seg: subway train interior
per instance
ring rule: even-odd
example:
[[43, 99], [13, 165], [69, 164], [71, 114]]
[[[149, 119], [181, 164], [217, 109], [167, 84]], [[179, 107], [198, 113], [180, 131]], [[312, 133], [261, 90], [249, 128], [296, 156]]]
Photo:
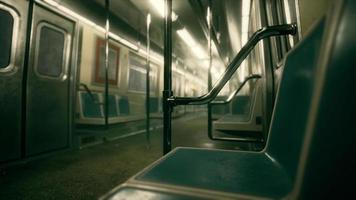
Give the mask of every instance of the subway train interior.
[[354, 199], [356, 133], [355, 129], [356, 95], [352, 88], [356, 77], [356, 1], [351, 0], [93, 0], [0, 0], [0, 199], [113, 199], [306, 199]]

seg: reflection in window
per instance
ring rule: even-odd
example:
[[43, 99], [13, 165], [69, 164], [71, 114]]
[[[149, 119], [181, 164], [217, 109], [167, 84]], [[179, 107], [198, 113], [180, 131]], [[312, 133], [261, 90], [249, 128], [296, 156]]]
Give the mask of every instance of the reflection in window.
[[157, 71], [158, 67], [156, 65], [152, 65], [151, 63], [150, 70], [150, 75], [149, 73], [150, 79], [150, 91], [152, 96], [153, 94], [151, 93], [155, 93], [157, 90], [157, 83], [156, 85], [157, 81], [156, 83], [157, 79]]
[[[130, 91], [145, 92], [146, 90], [146, 61], [143, 59], [133, 55], [134, 54], [130, 54], [129, 65], [129, 83], [128, 87]], [[156, 90], [157, 71], [156, 67], [151, 65], [150, 70], [150, 92], [154, 93]]]
[[181, 82], [180, 78], [182, 77], [178, 74], [179, 73], [173, 72], [172, 79], [172, 88], [174, 95], [182, 96], [181, 95]]
[[1, 51], [0, 56], [0, 70], [1, 68], [5, 68], [10, 64], [11, 58], [11, 48], [12, 44], [13, 30], [14, 20], [12, 16], [9, 12], [0, 9], [0, 25], [1, 29], [0, 40], [0, 47]]
[[143, 59], [133, 55], [134, 54], [130, 54], [129, 69], [130, 70], [129, 75], [129, 90], [134, 91], [141, 92], [145, 92], [146, 90], [146, 61]]
[[[118, 81], [118, 76], [119, 56], [119, 48], [113, 44], [109, 44], [109, 52], [108, 59], [109, 63], [108, 68], [108, 80], [109, 84], [116, 85], [117, 85]], [[96, 67], [95, 82], [100, 83], [104, 83], [105, 81], [105, 40], [99, 38], [97, 39], [96, 54], [97, 52], [96, 59]]]
[[64, 33], [53, 28], [45, 25], [46, 26], [41, 26], [40, 30], [39, 43], [37, 58], [37, 72], [41, 75], [52, 77], [58, 77], [62, 74], [64, 66], [64, 58], [65, 54], [64, 50], [65, 46], [65, 35]]

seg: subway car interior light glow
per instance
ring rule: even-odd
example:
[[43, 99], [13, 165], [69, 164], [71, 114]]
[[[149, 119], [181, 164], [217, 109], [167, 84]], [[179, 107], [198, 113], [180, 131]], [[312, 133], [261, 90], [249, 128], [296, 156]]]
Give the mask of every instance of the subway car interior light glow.
[[356, 178], [356, 133], [355, 129], [356, 95], [352, 88], [356, 79], [356, 1], [351, 0], [92, 0], [0, 0], [0, 199], [23, 200], [51, 199], [76, 200], [97, 199], [101, 200], [256, 199], [355, 199], [353, 182]]

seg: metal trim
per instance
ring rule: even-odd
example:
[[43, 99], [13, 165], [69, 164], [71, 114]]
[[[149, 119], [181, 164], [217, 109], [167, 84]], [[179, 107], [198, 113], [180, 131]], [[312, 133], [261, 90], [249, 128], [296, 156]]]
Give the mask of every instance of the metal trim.
[[12, 40], [10, 54], [10, 60], [9, 64], [5, 67], [4, 68], [0, 68], [0, 73], [7, 73], [16, 72], [18, 68], [17, 66], [16, 68], [15, 61], [16, 53], [19, 28], [20, 28], [19, 24], [19, 20], [20, 16], [16, 9], [14, 8], [13, 8], [1, 2], [0, 3], [0, 9], [8, 12], [13, 18], [13, 27]]
[[220, 77], [216, 83], [209, 92], [201, 96], [197, 97], [181, 97], [171, 96], [166, 100], [171, 106], [184, 105], [197, 105], [206, 104], [212, 101], [218, 94], [224, 86], [230, 79], [233, 75], [235, 71], [239, 68], [241, 64], [249, 54], [254, 48], [260, 40], [274, 36], [287, 35], [291, 34], [292, 35], [296, 34], [297, 30], [296, 24], [283, 24], [285, 25], [268, 26], [258, 30], [252, 35], [248, 41], [244, 46], [236, 55], [232, 61], [230, 62], [225, 71]]

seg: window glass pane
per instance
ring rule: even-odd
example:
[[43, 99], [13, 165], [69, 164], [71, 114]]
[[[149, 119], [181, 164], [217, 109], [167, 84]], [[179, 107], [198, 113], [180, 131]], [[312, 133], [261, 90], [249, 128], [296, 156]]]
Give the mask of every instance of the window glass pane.
[[[117, 49], [109, 48], [109, 56], [108, 77], [109, 81], [114, 81], [116, 85], [117, 79], [118, 61], [118, 56], [119, 53]], [[100, 51], [99, 60], [100, 64], [99, 71], [99, 75], [100, 79], [105, 79], [105, 44], [101, 44], [103, 45], [100, 45]]]
[[157, 86], [156, 87], [157, 83], [156, 81], [157, 79], [157, 66], [155, 65], [151, 65], [150, 68], [150, 91], [152, 94], [156, 92]]
[[55, 77], [59, 77], [63, 70], [64, 47], [65, 41], [65, 35], [61, 32], [47, 26], [43, 26], [40, 31], [39, 47], [37, 61], [37, 70], [39, 74], [47, 76]]
[[1, 29], [0, 40], [0, 47], [1, 51], [0, 56], [0, 68], [5, 68], [10, 64], [11, 56], [11, 50], [12, 40], [13, 28], [14, 20], [10, 13], [4, 10], [0, 10], [0, 25]]
[[143, 92], [147, 91], [146, 90], [146, 61], [135, 56], [130, 55], [129, 64], [129, 69], [130, 67], [129, 74], [129, 90]]

